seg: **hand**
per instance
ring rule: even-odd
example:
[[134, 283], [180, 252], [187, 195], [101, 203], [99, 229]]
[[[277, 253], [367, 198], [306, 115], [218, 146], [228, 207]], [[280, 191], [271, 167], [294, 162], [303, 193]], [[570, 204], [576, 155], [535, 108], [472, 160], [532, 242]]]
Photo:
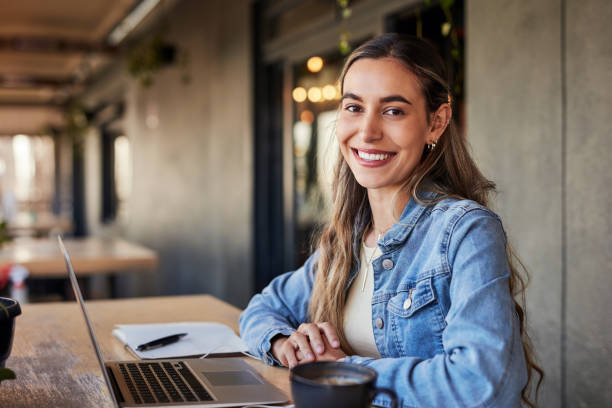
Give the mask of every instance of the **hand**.
[[335, 327], [327, 322], [322, 323], [305, 323], [299, 326], [297, 331], [293, 333], [288, 337], [281, 337], [273, 340], [272, 347], [272, 353], [282, 364], [291, 368], [298, 364], [318, 360], [326, 361], [333, 360], [346, 356], [344, 352], [340, 349], [340, 344]]
[[[346, 357], [345, 353], [340, 347], [334, 348], [328, 341], [326, 336], [323, 336], [323, 339], [325, 350], [322, 354], [315, 354], [315, 361], [337, 361], [338, 359]], [[296, 351], [296, 356], [298, 360], [298, 364], [309, 362], [310, 361], [305, 360], [300, 350]]]

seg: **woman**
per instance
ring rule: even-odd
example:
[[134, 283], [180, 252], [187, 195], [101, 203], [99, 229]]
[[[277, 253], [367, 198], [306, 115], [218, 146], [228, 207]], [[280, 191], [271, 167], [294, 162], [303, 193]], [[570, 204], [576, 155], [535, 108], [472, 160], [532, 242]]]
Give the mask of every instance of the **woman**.
[[[511, 256], [500, 219], [487, 207], [494, 185], [483, 177], [468, 153], [466, 142], [454, 128], [450, 93], [443, 61], [430, 46], [420, 40], [387, 33], [362, 45], [349, 56], [340, 79], [342, 98], [336, 130], [340, 151], [334, 177], [331, 218], [321, 233], [317, 250], [299, 270], [276, 277], [260, 294], [254, 296], [240, 320], [241, 332], [251, 351], [270, 364], [280, 364], [291, 367], [308, 361], [342, 360], [371, 367], [378, 372], [377, 386], [395, 389], [403, 407], [518, 407], [523, 402], [532, 407], [527, 390], [534, 370], [543, 376], [533, 357], [525, 327], [523, 307], [512, 298], [514, 294], [524, 295], [524, 285]], [[374, 403], [389, 406], [383, 395]]]

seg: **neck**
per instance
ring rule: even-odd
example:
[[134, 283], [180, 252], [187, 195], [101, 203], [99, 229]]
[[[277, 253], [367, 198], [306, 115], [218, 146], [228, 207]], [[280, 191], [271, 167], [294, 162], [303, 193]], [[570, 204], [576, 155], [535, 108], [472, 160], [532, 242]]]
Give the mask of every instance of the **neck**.
[[380, 236], [384, 235], [397, 221], [396, 215], [401, 213], [409, 199], [409, 194], [405, 193], [401, 193], [397, 190], [377, 189], [368, 189], [368, 197], [372, 215], [371, 227], [364, 238], [365, 244], [369, 247], [374, 247]]

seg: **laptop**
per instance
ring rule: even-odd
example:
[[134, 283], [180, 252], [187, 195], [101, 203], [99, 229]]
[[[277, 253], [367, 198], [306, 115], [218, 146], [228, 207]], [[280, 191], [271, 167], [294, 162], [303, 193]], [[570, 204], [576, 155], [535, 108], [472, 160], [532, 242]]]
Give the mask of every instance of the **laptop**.
[[249, 365], [240, 358], [183, 359], [111, 361], [104, 362], [89, 318], [69, 255], [60, 236], [58, 236], [59, 246], [64, 256], [75, 297], [81, 308], [98, 361], [115, 407], [229, 407], [262, 404], [276, 404], [288, 402], [284, 394], [267, 382]]

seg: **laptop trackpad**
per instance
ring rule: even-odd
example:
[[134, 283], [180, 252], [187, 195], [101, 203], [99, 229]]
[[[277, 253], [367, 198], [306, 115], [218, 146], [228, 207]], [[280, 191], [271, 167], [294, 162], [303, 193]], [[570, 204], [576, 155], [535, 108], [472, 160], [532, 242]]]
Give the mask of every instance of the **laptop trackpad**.
[[202, 373], [210, 382], [214, 386], [230, 386], [253, 385], [263, 384], [262, 382], [249, 371], [207, 371]]

